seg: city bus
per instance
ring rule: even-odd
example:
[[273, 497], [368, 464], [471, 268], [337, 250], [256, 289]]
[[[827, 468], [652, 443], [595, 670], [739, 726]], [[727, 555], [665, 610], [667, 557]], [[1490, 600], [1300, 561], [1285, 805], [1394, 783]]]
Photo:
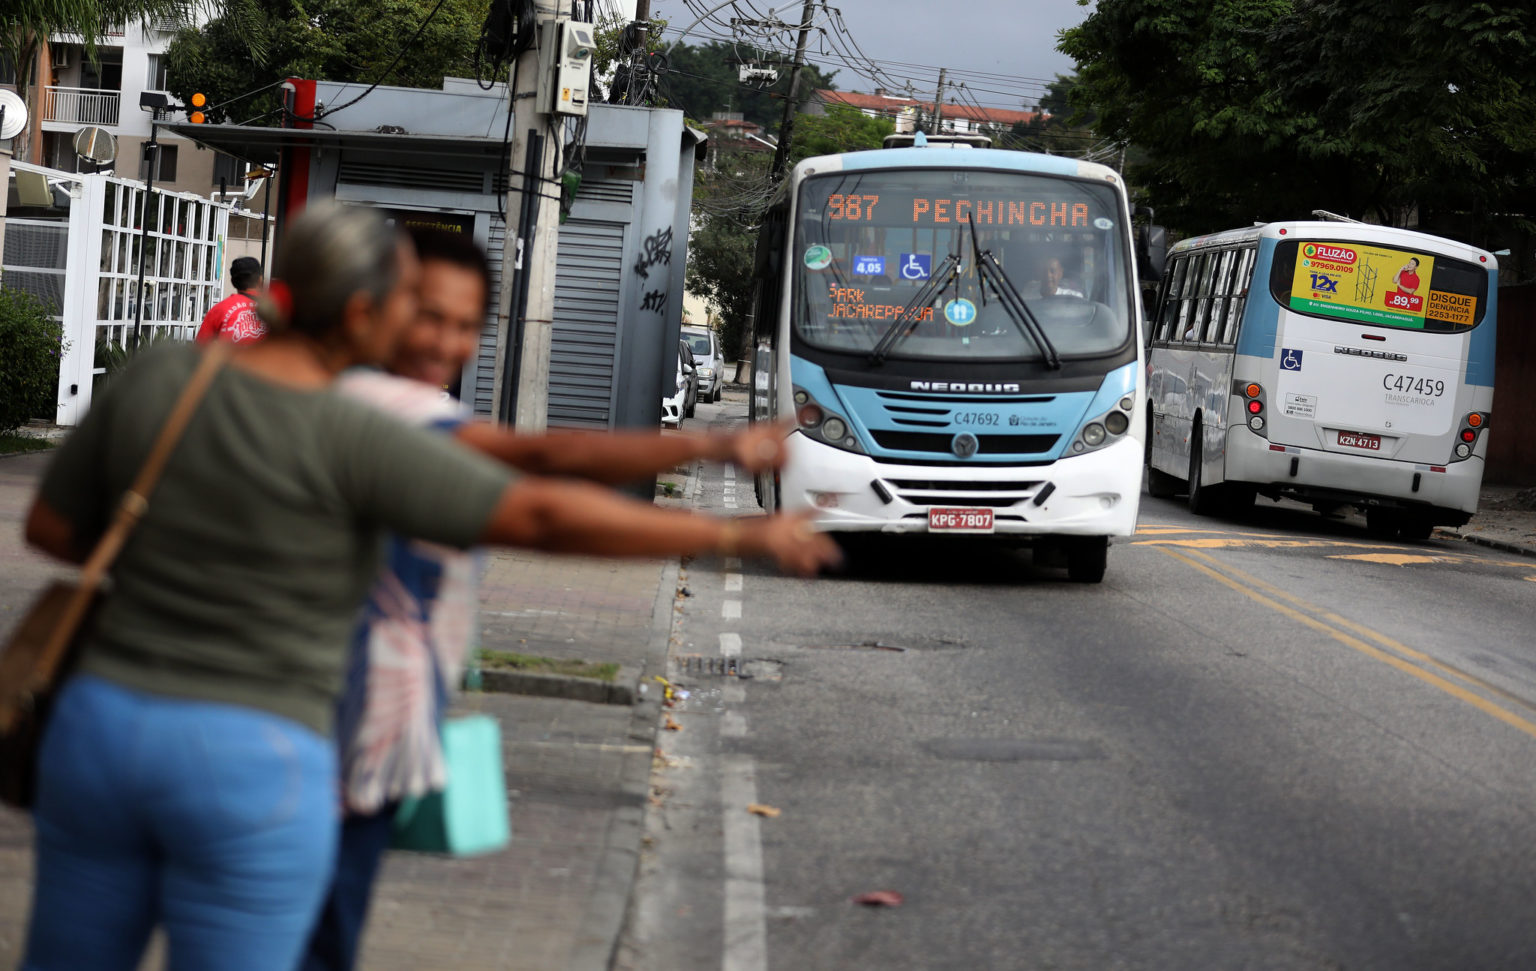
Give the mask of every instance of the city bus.
[[1184, 492], [1196, 514], [1238, 511], [1258, 496], [1294, 498], [1324, 511], [1352, 505], [1362, 510], [1372, 535], [1423, 542], [1436, 525], [1461, 525], [1476, 511], [1491, 417], [1496, 338], [1497, 261], [1492, 254], [1467, 245], [1417, 232], [1345, 221], [1274, 222], [1183, 241], [1171, 249], [1153, 315], [1148, 358], [1147, 464], [1149, 494], [1162, 497]]
[[754, 286], [752, 420], [793, 420], [785, 469], [756, 479], [758, 499], [769, 510], [815, 510], [817, 528], [834, 533], [928, 534], [1031, 545], [1038, 563], [1065, 565], [1072, 580], [1098, 583], [1105, 573], [1109, 538], [1134, 532], [1141, 487], [1144, 424], [1143, 345], [1130, 216], [1123, 180], [1112, 168], [1073, 159], [968, 146], [928, 144], [811, 158], [796, 165], [763, 219]]

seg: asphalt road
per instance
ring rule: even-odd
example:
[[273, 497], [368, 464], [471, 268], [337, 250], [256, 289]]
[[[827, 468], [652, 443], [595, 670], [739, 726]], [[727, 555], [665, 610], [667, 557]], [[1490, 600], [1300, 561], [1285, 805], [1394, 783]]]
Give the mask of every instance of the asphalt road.
[[[1359, 519], [1326, 520], [1298, 506], [1265, 504], [1240, 520], [1197, 519], [1176, 503], [1143, 497], [1139, 535], [1114, 545], [1102, 585], [1078, 585], [1012, 551], [902, 540], [876, 545], [844, 577], [792, 581], [755, 566], [701, 560], [687, 566], [674, 633], [679, 696], [656, 763], [648, 844], [620, 967], [643, 969], [959, 968], [1536, 968], [1536, 610], [1536, 561], [1442, 540], [1419, 547], [1370, 539]], [[750, 487], [709, 466], [699, 479], [699, 505], [755, 511]], [[740, 401], [700, 407], [699, 418], [721, 426], [739, 421]], [[900, 892], [900, 907], [861, 907], [852, 896], [877, 889]], [[735, 661], [752, 679], [721, 677], [700, 668]], [[779, 814], [749, 814], [754, 801]]]

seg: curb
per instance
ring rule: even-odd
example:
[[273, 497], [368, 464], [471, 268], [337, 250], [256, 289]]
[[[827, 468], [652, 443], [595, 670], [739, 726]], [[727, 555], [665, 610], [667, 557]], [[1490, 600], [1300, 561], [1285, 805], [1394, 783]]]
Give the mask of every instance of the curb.
[[[568, 967], [574, 971], [609, 971], [628, 917], [631, 893], [638, 874], [646, 806], [662, 705], [662, 692], [648, 690], [642, 679], [653, 674], [664, 674], [675, 616], [674, 605], [681, 569], [679, 558], [666, 562], [661, 572], [653, 608], [651, 650], [637, 677], [638, 685], [627, 738], [630, 750], [624, 757], [620, 788], [621, 802], [610, 823], [598, 869], [598, 890], [588, 902], [581, 926], [586, 929], [574, 947]], [[694, 462], [683, 495], [690, 500], [696, 495], [701, 467]]]
[[1528, 546], [1488, 538], [1475, 535], [1463, 535], [1451, 533], [1443, 534], [1466, 542], [1504, 552], [1536, 559], [1536, 550]]
[[481, 667], [480, 672], [480, 691], [504, 693], [626, 706], [635, 704], [641, 672], [632, 666], [622, 666], [612, 682], [570, 675], [549, 674]]

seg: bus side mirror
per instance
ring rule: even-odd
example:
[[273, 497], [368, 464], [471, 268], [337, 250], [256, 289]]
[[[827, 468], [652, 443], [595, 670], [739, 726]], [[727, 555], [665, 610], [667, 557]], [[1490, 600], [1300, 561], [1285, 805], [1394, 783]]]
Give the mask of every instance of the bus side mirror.
[[1148, 225], [1137, 231], [1137, 249], [1138, 275], [1143, 281], [1154, 282], [1161, 281], [1167, 257], [1167, 228], [1159, 225]]

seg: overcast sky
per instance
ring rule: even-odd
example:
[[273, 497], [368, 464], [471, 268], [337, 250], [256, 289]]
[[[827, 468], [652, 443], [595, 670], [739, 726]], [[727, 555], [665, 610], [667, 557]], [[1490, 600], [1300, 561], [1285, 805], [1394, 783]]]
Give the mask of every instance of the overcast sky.
[[[887, 89], [911, 84], [918, 95], [930, 99], [936, 86], [938, 67], [950, 69], [950, 80], [967, 84], [965, 92], [949, 91], [949, 98], [992, 106], [1017, 108], [1024, 101], [1034, 104], [1042, 91], [1042, 82], [1072, 71], [1073, 61], [1055, 50], [1059, 30], [1080, 23], [1091, 10], [1072, 0], [905, 0], [830, 0], [830, 6], [841, 11], [849, 35], [888, 77]], [[840, 43], [821, 43], [813, 36], [811, 60], [829, 67], [840, 67], [834, 83], [841, 89], [869, 92], [877, 85], [869, 69], [859, 71], [843, 63], [854, 50]], [[652, 0], [653, 14], [667, 18], [675, 31], [688, 25], [696, 16], [682, 0]], [[758, 11], [774, 8], [778, 17], [792, 22], [802, 7], [796, 0], [753, 0]], [[724, 31], [705, 25], [687, 40], [703, 39]], [[714, 6], [717, 0], [692, 0], [694, 11]], [[728, 22], [733, 9], [726, 7], [719, 16]], [[748, 4], [738, 4], [743, 14]]]

